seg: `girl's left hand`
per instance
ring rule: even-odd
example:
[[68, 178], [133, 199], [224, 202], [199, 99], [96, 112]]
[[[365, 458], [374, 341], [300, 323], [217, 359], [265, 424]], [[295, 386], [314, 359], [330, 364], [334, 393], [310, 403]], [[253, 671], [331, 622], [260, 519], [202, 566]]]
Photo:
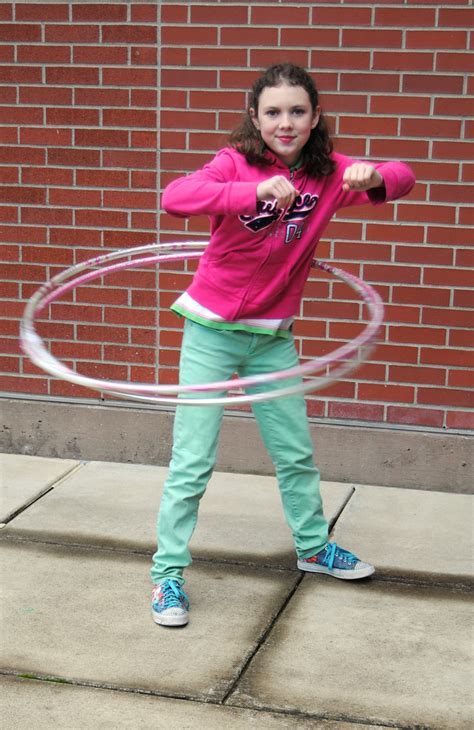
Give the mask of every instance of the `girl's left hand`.
[[345, 169], [343, 176], [343, 191], [353, 190], [360, 191], [366, 191], [370, 189], [383, 186], [384, 182], [382, 175], [371, 165], [367, 163], [355, 163]]

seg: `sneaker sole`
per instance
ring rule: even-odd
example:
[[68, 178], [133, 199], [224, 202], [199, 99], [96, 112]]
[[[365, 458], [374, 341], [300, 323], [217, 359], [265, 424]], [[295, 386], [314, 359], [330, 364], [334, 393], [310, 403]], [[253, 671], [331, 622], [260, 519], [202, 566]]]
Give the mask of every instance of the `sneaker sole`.
[[298, 561], [297, 564], [297, 568], [303, 571], [324, 574], [344, 580], [355, 580], [368, 577], [375, 572], [375, 568], [372, 566], [368, 566], [367, 568], [355, 571], [351, 570], [330, 569], [324, 566]]
[[182, 626], [186, 625], [189, 621], [188, 615], [180, 616], [164, 616], [153, 611], [152, 612], [153, 619], [156, 624], [166, 626]]

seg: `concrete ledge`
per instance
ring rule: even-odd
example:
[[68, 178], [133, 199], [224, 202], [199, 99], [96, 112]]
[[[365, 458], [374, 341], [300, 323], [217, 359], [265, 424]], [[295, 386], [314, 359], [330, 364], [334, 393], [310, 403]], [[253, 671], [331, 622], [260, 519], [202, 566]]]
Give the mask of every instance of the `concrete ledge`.
[[[22, 399], [6, 399], [1, 402], [3, 430], [1, 450], [8, 453], [89, 460], [100, 460], [143, 464], [166, 465], [170, 457], [173, 412], [157, 409], [110, 405], [93, 405]], [[463, 493], [472, 491], [472, 439], [466, 435], [364, 426], [313, 423], [312, 428], [317, 460], [324, 480]], [[268, 475], [273, 473], [273, 468], [260, 439], [255, 421], [242, 413], [225, 416], [221, 439], [217, 470]]]

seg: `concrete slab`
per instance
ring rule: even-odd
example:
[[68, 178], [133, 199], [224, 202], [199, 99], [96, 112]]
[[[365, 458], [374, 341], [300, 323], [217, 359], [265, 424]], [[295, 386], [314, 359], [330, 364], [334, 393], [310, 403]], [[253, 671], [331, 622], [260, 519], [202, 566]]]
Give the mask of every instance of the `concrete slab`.
[[472, 610], [467, 594], [446, 589], [430, 589], [375, 581], [357, 585], [338, 582], [325, 576], [306, 576], [243, 678], [230, 702], [255, 707], [269, 706], [287, 711], [297, 709], [301, 712], [339, 714], [341, 718], [407, 727], [435, 727], [439, 730], [472, 730], [472, 643], [468, 639], [472, 630]]
[[11, 677], [0, 677], [1, 697], [0, 703], [2, 720], [5, 726], [17, 730], [48, 730], [55, 728], [73, 728], [77, 730], [90, 730], [95, 727], [104, 730], [129, 730], [134, 727], [143, 730], [195, 730], [203, 727], [209, 730], [247, 730], [254, 728], [269, 730], [299, 729], [324, 730], [374, 730], [374, 725], [360, 725], [312, 719], [268, 712], [242, 709], [186, 700], [180, 700], [127, 692], [120, 692], [74, 685], [56, 684], [49, 682], [20, 679]]
[[190, 624], [182, 629], [168, 629], [155, 625], [151, 617], [150, 598], [149, 559], [138, 555], [68, 546], [55, 546], [36, 543], [5, 543], [0, 544], [3, 604], [2, 666], [8, 671], [37, 674], [153, 691], [175, 696], [212, 700], [221, 700], [297, 580], [295, 573], [228, 566], [224, 567], [197, 565], [188, 571], [187, 591], [193, 600]]
[[464, 584], [473, 582], [473, 537], [474, 497], [470, 495], [450, 494], [357, 485], [356, 490], [339, 519], [334, 530], [334, 538], [342, 545], [348, 545], [364, 558], [375, 564], [379, 574], [420, 579], [432, 579]]
[[5, 522], [19, 510], [43, 493], [81, 462], [73, 460], [63, 460], [13, 454], [0, 454], [0, 522]]
[[[102, 462], [90, 462], [57, 489], [50, 492], [11, 522], [2, 534], [72, 543], [105, 546], [152, 552], [156, 549], [155, 521], [167, 469], [161, 467]], [[285, 522], [276, 480], [272, 477], [215, 472], [201, 502], [198, 524], [191, 545], [193, 555], [198, 558], [239, 561], [283, 567], [296, 567], [292, 536]], [[334, 520], [352, 491], [351, 485], [324, 482], [322, 490], [328, 520]]]

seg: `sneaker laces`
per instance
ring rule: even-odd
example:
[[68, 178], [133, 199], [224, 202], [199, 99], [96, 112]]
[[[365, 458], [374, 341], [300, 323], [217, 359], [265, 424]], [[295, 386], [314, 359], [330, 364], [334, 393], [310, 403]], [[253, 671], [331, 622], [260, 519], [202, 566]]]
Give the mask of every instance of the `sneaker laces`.
[[358, 558], [352, 553], [340, 547], [335, 543], [329, 543], [324, 550], [326, 551], [321, 563], [331, 569], [333, 568], [336, 558], [349, 565], [352, 565], [358, 562]]
[[158, 586], [160, 590], [159, 593], [159, 598], [165, 610], [169, 608], [177, 607], [181, 608], [183, 605], [187, 608], [189, 604], [189, 600], [188, 597], [179, 584], [175, 581], [169, 579], [164, 581]]

